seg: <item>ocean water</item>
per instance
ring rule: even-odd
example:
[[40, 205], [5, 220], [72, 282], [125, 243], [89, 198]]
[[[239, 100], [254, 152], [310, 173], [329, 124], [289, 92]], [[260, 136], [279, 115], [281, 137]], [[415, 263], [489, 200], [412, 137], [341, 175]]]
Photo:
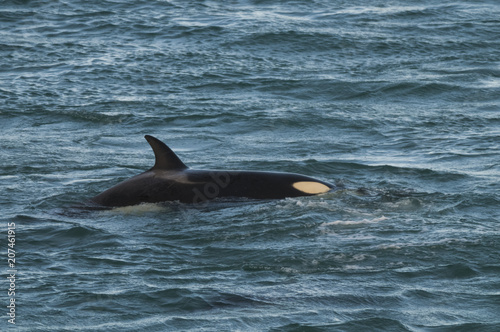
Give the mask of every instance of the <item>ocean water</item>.
[[[328, 0], [130, 1], [3, 0], [0, 4], [0, 183], [2, 278], [0, 285], [0, 330], [48, 331], [500, 331], [500, 4], [496, 1], [332, 1]], [[218, 200], [207, 205], [154, 204], [103, 211], [81, 210], [78, 205], [122, 180], [149, 169], [155, 161], [144, 135], [151, 134], [166, 142], [190, 168], [268, 170], [301, 173], [337, 184], [339, 189], [321, 196], [268, 201], [248, 200]], [[15, 275], [15, 294], [10, 294], [11, 274]]]

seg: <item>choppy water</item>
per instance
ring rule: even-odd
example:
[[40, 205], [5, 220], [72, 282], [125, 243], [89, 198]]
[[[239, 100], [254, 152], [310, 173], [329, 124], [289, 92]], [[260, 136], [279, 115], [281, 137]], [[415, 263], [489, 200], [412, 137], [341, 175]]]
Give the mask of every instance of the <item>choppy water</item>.
[[[16, 223], [16, 329], [25, 331], [500, 331], [500, 38], [500, 5], [495, 1], [162, 1], [6, 1], [0, 3], [0, 198], [2, 234], [1, 330], [8, 328], [7, 223]], [[72, 207], [122, 180], [150, 168], [155, 160], [143, 134], [155, 135], [171, 146], [189, 167], [286, 171], [301, 173], [341, 185], [343, 189], [323, 196], [272, 201], [216, 202], [207, 206], [151, 205], [108, 211], [80, 211]]]

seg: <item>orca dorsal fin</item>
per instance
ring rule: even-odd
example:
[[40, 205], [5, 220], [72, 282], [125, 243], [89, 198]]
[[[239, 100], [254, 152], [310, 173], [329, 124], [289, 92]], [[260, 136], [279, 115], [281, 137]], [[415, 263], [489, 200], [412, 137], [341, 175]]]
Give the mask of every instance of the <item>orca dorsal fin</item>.
[[183, 170], [188, 168], [178, 157], [166, 144], [154, 137], [149, 135], [145, 135], [145, 138], [148, 142], [152, 148], [155, 155], [155, 164], [152, 169], [171, 170]]

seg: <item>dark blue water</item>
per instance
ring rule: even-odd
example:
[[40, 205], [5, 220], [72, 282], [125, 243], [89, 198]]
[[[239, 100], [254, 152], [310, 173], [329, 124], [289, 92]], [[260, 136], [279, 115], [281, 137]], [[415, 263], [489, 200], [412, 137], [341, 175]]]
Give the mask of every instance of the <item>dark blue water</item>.
[[[499, 331], [500, 323], [500, 5], [495, 1], [203, 1], [7, 1], [0, 3], [0, 186], [2, 274], [0, 330], [44, 331]], [[320, 196], [268, 201], [217, 201], [207, 205], [157, 204], [103, 211], [83, 211], [73, 207], [124, 179], [151, 168], [155, 160], [143, 135], [151, 134], [166, 142], [190, 168], [269, 170], [301, 173], [337, 184], [342, 189]], [[8, 223], [15, 223], [16, 295], [9, 296]], [[8, 322], [10, 299], [15, 298], [15, 325]]]

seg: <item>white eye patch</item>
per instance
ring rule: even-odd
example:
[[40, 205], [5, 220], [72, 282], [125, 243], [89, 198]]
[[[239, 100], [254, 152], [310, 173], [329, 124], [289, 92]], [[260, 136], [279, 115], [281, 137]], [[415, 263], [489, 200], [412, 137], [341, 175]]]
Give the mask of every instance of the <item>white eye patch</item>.
[[293, 183], [293, 187], [298, 190], [308, 194], [316, 194], [325, 193], [329, 191], [330, 189], [329, 187], [325, 185], [318, 182], [306, 181], [299, 181], [301, 182], [297, 182]]

